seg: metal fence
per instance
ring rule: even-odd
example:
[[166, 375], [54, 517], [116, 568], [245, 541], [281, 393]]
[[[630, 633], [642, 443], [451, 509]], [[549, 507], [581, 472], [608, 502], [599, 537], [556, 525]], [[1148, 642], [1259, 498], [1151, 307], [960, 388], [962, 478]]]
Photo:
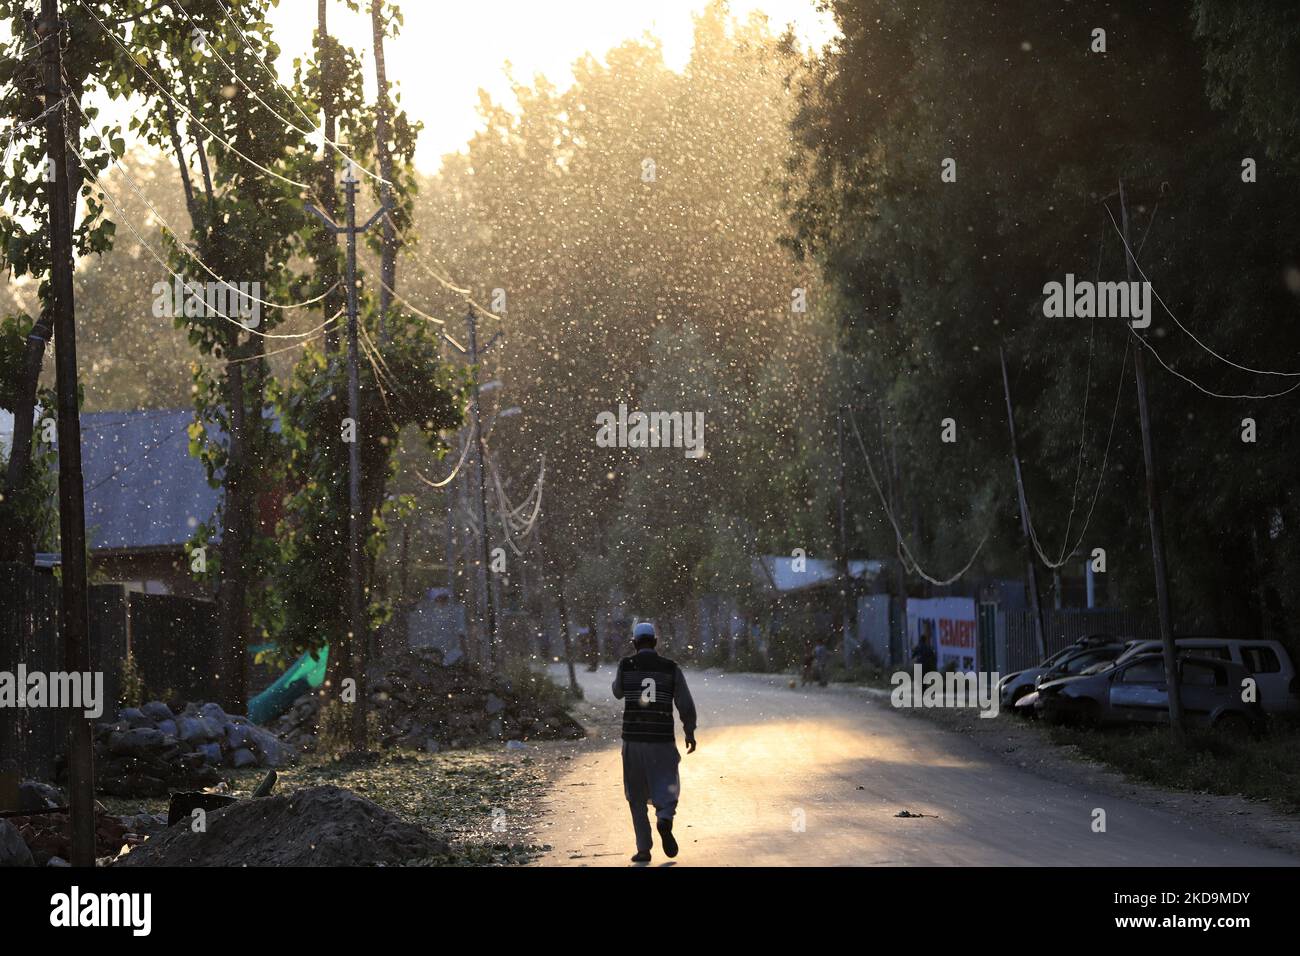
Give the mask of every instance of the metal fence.
[[[1044, 640], [1048, 656], [1082, 637], [1099, 633], [1110, 634], [1121, 640], [1154, 638], [1154, 633], [1148, 622], [1143, 616], [1116, 609], [1044, 609]], [[1005, 672], [1010, 673], [1038, 664], [1042, 657], [1036, 643], [1032, 611], [998, 611], [1005, 623]]]

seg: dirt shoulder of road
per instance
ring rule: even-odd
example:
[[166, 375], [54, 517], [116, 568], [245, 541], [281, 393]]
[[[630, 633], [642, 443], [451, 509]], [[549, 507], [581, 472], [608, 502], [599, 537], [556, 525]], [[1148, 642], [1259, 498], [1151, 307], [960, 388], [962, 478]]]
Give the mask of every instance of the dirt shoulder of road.
[[1149, 807], [1175, 813], [1218, 832], [1252, 844], [1278, 849], [1300, 855], [1300, 816], [1283, 812], [1264, 801], [1239, 796], [1167, 789], [1132, 778], [1083, 754], [1076, 745], [1055, 743], [1037, 722], [1004, 715], [994, 718], [981, 718], [974, 710], [950, 708], [891, 708], [888, 689], [845, 684], [831, 686], [838, 690], [862, 694], [876, 704], [958, 734], [998, 759], [1050, 780], [1074, 786], [1087, 786], [1109, 794], [1137, 801]]

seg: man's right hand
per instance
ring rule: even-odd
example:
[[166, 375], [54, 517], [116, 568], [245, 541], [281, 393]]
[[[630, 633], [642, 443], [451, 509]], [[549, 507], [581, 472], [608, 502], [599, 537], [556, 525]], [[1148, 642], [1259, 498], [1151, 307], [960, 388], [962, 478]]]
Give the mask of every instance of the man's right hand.
[[696, 750], [697, 744], [693, 735], [685, 737], [686, 750], [688, 754], [692, 753]]

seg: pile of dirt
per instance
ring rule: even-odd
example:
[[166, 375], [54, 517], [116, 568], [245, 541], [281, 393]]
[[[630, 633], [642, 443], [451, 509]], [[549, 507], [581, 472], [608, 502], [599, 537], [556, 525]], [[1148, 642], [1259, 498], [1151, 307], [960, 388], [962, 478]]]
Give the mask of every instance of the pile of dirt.
[[215, 703], [190, 703], [175, 713], [164, 703], [155, 700], [140, 707], [120, 710], [115, 721], [95, 725], [95, 764], [98, 792], [123, 796], [162, 796], [179, 789], [196, 789], [218, 782], [220, 767], [279, 767], [296, 759], [296, 753], [277, 736], [249, 722], [245, 716], [228, 715]]
[[449, 842], [407, 822], [362, 796], [336, 786], [315, 786], [286, 794], [244, 800], [207, 814], [205, 832], [195, 832], [188, 826], [173, 826], [121, 857], [114, 865], [137, 866], [366, 866], [399, 865], [449, 853]]
[[[432, 751], [447, 747], [458, 748], [491, 741], [577, 739], [585, 735], [581, 726], [569, 715], [553, 690], [542, 678], [513, 680], [488, 675], [468, 663], [443, 665], [438, 651], [412, 649], [395, 652], [375, 661], [368, 671], [370, 711], [377, 716], [380, 746]], [[315, 693], [299, 697], [284, 715], [268, 726], [299, 751], [313, 750], [318, 740], [320, 699]]]

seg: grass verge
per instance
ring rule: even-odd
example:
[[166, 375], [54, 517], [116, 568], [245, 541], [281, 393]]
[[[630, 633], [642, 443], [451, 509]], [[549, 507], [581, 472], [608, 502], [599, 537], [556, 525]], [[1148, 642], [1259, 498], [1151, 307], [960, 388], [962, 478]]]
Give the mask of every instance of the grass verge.
[[[549, 848], [532, 843], [532, 808], [544, 792], [547, 784], [546, 755], [539, 750], [511, 752], [496, 744], [434, 754], [387, 751], [360, 758], [312, 759], [280, 770], [276, 793], [327, 783], [355, 791], [415, 825], [447, 836], [453, 847], [451, 856], [411, 862], [426, 865], [484, 866], [526, 864]], [[100, 801], [113, 813], [167, 812], [167, 798], [152, 799], [100, 797]], [[248, 797], [266, 773], [262, 769], [224, 771], [231, 794]]]
[[1047, 726], [1047, 736], [1054, 744], [1075, 746], [1081, 754], [1142, 781], [1177, 790], [1233, 795], [1266, 801], [1285, 813], [1300, 813], [1300, 721], [1275, 721], [1264, 737], [1240, 739], [1206, 729], [1189, 730], [1184, 747], [1172, 746], [1168, 727], [1146, 727], [1103, 729], [1060, 726]]

